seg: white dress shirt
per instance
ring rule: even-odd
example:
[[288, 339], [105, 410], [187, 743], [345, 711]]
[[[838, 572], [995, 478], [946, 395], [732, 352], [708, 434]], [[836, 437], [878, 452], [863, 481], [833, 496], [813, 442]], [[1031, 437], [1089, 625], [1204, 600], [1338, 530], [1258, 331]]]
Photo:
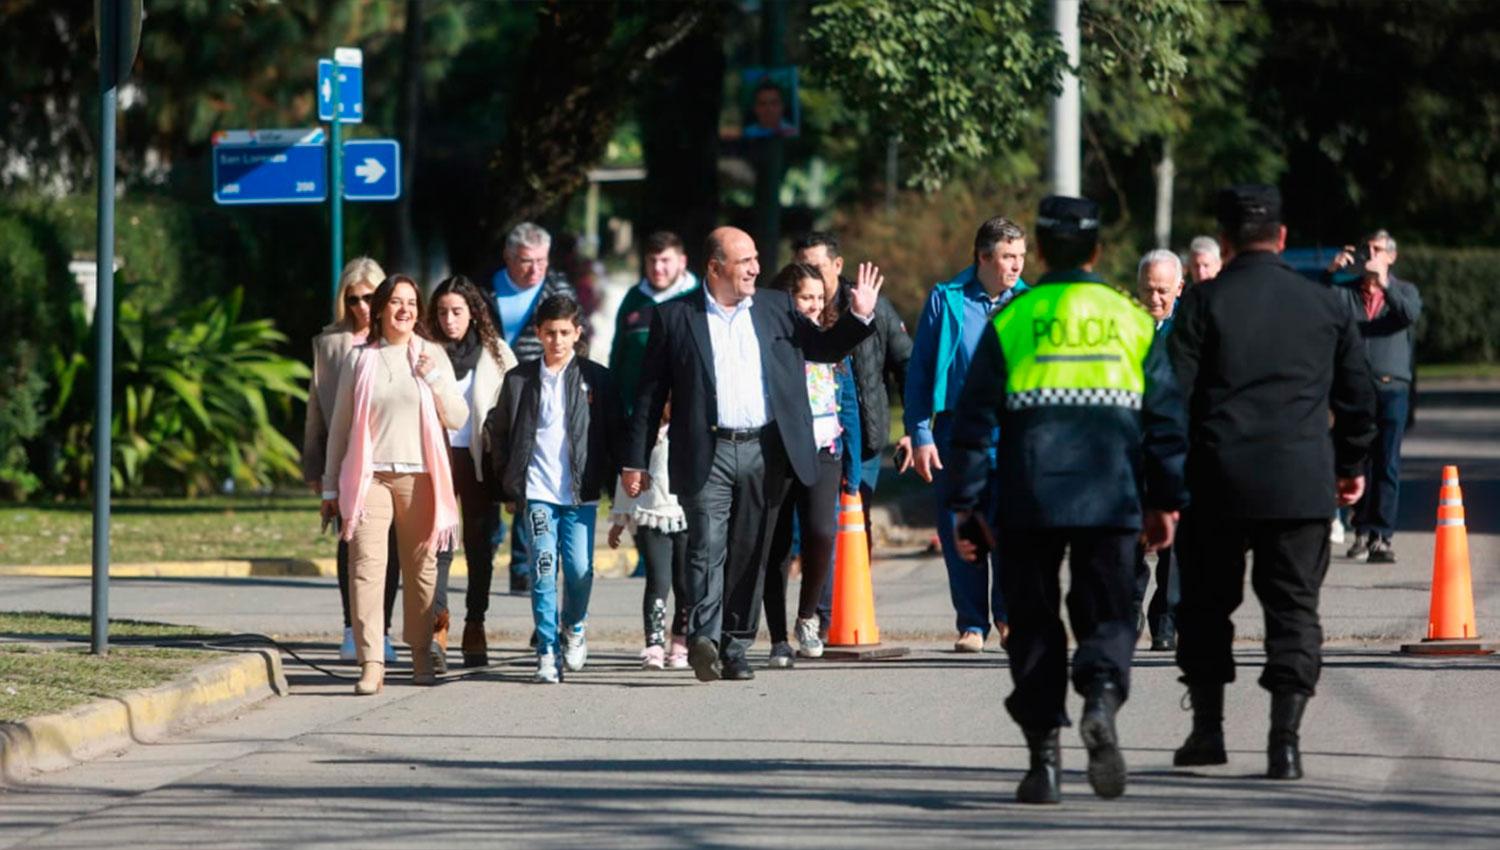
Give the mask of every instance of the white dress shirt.
[[758, 339], [750, 313], [754, 297], [746, 297], [732, 309], [724, 308], [705, 287], [704, 295], [708, 306], [706, 316], [712, 349], [717, 401], [717, 426], [730, 429], [748, 429], [764, 427], [770, 420]]
[[572, 358], [555, 372], [541, 363], [537, 424], [532, 455], [527, 471], [526, 499], [567, 506], [575, 504], [572, 489], [571, 453], [567, 441], [565, 385], [563, 375]]

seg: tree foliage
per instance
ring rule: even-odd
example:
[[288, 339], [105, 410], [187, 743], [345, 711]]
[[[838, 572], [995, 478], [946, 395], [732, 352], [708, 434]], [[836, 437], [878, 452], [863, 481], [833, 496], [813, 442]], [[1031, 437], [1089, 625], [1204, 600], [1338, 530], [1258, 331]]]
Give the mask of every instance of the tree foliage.
[[[869, 125], [900, 137], [911, 185], [933, 190], [959, 167], [1005, 155], [1029, 128], [1024, 116], [1043, 107], [1046, 96], [1055, 92], [1067, 61], [1047, 14], [1050, 4], [1028, 0], [928, 0], [919, 4], [895, 0], [835, 0], [816, 6], [809, 34], [817, 67], [851, 109], [869, 115]], [[1096, 0], [1083, 4], [1080, 23], [1084, 43], [1079, 72], [1087, 88], [1106, 89], [1129, 85], [1157, 97], [1173, 97], [1190, 70], [1187, 50], [1212, 15], [1200, 0]]]

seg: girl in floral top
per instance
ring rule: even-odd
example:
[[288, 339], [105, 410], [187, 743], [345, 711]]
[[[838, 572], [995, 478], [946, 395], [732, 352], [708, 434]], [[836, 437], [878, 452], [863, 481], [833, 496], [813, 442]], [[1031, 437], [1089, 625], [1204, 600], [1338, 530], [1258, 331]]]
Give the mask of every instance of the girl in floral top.
[[[771, 542], [764, 594], [766, 618], [773, 644], [770, 657], [771, 667], [791, 667], [795, 658], [787, 634], [785, 588], [794, 534], [793, 521], [795, 516], [801, 547], [802, 578], [795, 629], [799, 656], [816, 658], [824, 654], [816, 609], [833, 565], [839, 490], [857, 494], [860, 481], [859, 445], [861, 440], [855, 380], [849, 358], [838, 364], [806, 363], [806, 378], [819, 464], [817, 481], [807, 486], [794, 480], [782, 506]], [[772, 284], [792, 295], [797, 311], [816, 323], [824, 316], [824, 286], [818, 269], [806, 264], [792, 263], [778, 273]]]

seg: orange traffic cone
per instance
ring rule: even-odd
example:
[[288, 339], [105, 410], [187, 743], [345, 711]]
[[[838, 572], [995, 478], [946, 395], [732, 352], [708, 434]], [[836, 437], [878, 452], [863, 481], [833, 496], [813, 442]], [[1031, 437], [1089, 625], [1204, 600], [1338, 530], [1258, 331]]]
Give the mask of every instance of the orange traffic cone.
[[841, 493], [838, 515], [832, 617], [824, 657], [861, 660], [901, 656], [910, 652], [906, 647], [882, 647], [876, 620], [864, 513], [860, 494]]
[[1428, 632], [1422, 643], [1402, 645], [1403, 652], [1419, 654], [1488, 654], [1492, 652], [1479, 642], [1474, 608], [1466, 527], [1457, 466], [1444, 466], [1439, 500]]

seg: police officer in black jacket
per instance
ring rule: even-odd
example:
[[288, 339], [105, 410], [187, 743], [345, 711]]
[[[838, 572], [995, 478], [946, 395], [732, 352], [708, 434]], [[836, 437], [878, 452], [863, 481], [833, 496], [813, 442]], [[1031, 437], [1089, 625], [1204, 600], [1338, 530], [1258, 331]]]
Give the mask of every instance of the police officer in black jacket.
[[1009, 658], [1015, 688], [1005, 705], [1026, 736], [1032, 762], [1016, 793], [1020, 803], [1059, 803], [1059, 727], [1069, 724], [1065, 701], [1069, 673], [1067, 635], [1059, 615], [1059, 568], [1066, 549], [1070, 561], [1069, 618], [1079, 645], [1071, 665], [1073, 687], [1085, 697], [1079, 732], [1088, 751], [1088, 780], [1098, 796], [1109, 798], [1124, 793], [1127, 775], [1116, 732], [1115, 712], [1128, 696], [1131, 659], [1138, 632], [1132, 614], [1136, 550], [1140, 537], [1151, 550], [1170, 544], [1177, 511], [1185, 504], [1186, 417], [1182, 396], [1151, 316], [1137, 303], [1090, 271], [1098, 256], [1099, 207], [1088, 199], [1053, 196], [1041, 202], [1037, 229], [1039, 249], [1049, 271], [995, 314], [978, 346], [959, 401], [949, 459], [961, 556], [973, 562], [977, 558], [972, 517], [989, 473], [988, 451], [998, 424], [997, 464], [1002, 497], [995, 523], [1004, 592], [1010, 606]]
[[1252, 585], [1265, 611], [1267, 661], [1259, 683], [1272, 693], [1267, 775], [1282, 779], [1301, 778], [1298, 726], [1319, 677], [1322, 634], [1317, 611], [1319, 591], [1329, 563], [1329, 521], [1335, 503], [1352, 504], [1365, 488], [1361, 468], [1375, 432], [1375, 395], [1354, 315], [1337, 294], [1298, 275], [1278, 257], [1286, 238], [1279, 192], [1269, 185], [1226, 188], [1217, 199], [1221, 246], [1230, 260], [1215, 280], [1190, 289], [1180, 303], [1169, 344], [1172, 358], [1189, 401], [1190, 433], [1187, 473], [1192, 502], [1182, 519], [1176, 547], [1182, 569], [1177, 660], [1190, 693], [1194, 715], [1192, 732], [1173, 758], [1177, 766], [1226, 763], [1222, 726], [1225, 684], [1235, 679], [1232, 613], [1242, 600], [1247, 550], [1253, 553]]

